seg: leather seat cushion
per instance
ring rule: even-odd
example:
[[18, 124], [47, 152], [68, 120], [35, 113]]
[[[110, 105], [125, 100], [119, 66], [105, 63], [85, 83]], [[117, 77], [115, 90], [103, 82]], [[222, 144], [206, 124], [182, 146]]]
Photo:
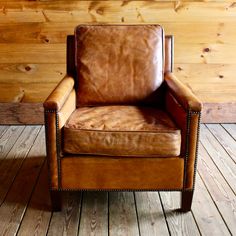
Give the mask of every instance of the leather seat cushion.
[[63, 130], [64, 140], [63, 147], [64, 153], [77, 154], [91, 154], [98, 155], [121, 156], [150, 156], [161, 157], [180, 156], [181, 137], [181, 132], [165, 112], [156, 108], [131, 106], [102, 106], [98, 107], [83, 107], [79, 108], [74, 111], [65, 125]]

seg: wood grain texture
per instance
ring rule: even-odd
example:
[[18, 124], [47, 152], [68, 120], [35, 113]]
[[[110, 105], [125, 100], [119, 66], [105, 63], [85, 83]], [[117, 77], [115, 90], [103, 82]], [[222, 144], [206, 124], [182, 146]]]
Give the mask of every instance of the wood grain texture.
[[[80, 21], [76, 22], [68, 22], [66, 21], [58, 23], [56, 22], [36, 22], [14, 23], [12, 22], [8, 24], [0, 23], [0, 43], [40, 43], [44, 44], [65, 43], [67, 35], [72, 35], [76, 26], [80, 23], [85, 23]], [[174, 22], [158, 21], [164, 28], [166, 34], [173, 34], [175, 37], [175, 43], [208, 43], [235, 44], [234, 37], [235, 39], [236, 30], [234, 26], [231, 22], [227, 22], [223, 23], [219, 20], [215, 22], [210, 22], [206, 20], [205, 22]], [[202, 30], [193, 30], [193, 28], [198, 29], [204, 29]], [[143, 22], [142, 24], [146, 24], [149, 22]], [[121, 24], [125, 24], [125, 22], [120, 22]], [[107, 22], [113, 24], [115, 23]]]
[[222, 125], [227, 131], [234, 139], [235, 141], [236, 139], [236, 124], [222, 124]]
[[0, 141], [0, 166], [4, 161], [4, 159], [7, 155], [15, 143], [16, 141], [19, 137], [21, 133], [24, 129], [26, 127], [22, 126], [12, 126], [8, 128], [5, 133], [1, 136]]
[[169, 232], [166, 223], [158, 192], [136, 192], [135, 195], [137, 210], [138, 219], [139, 223], [140, 231], [141, 235], [169, 235]]
[[[27, 102], [34, 103], [40, 103], [41, 101], [46, 99], [48, 95], [48, 91], [51, 91], [50, 92], [56, 87], [57, 83], [44, 83], [46, 84], [37, 83], [17, 84], [18, 83], [13, 84], [11, 83], [7, 84], [3, 83], [5, 84], [1, 84], [0, 91], [2, 94], [2, 98], [0, 98], [0, 102], [5, 103], [29, 103]], [[40, 86], [40, 90], [35, 89]], [[10, 94], [9, 91], [13, 91]]]
[[0, 119], [2, 124], [44, 124], [43, 105], [42, 103], [0, 103]]
[[22, 84], [36, 84], [36, 86], [40, 86], [40, 84], [54, 83], [57, 84], [61, 79], [66, 72], [65, 64], [49, 64], [51, 63], [43, 64], [31, 64], [33, 63], [27, 64], [28, 63], [10, 64], [5, 63], [1, 64], [0, 65], [0, 74], [1, 72], [0, 83], [3, 84], [9, 84], [12, 86], [17, 83]]
[[[22, 165], [21, 170], [15, 179], [13, 184], [4, 201], [0, 208], [0, 215], [2, 215], [0, 226], [0, 235], [15, 235], [20, 225], [20, 223], [26, 209], [27, 205], [39, 173], [41, 169], [42, 164], [45, 158], [45, 148], [44, 129], [41, 130], [37, 138], [34, 143], [33, 141], [35, 137], [33, 133], [34, 130], [38, 130], [38, 127], [31, 129], [30, 135], [32, 138], [25, 136], [24, 138], [28, 140], [25, 144], [26, 148], [29, 144], [33, 146], [28, 154], [29, 158], [26, 158]], [[12, 168], [8, 173], [8, 175], [12, 175], [17, 172], [17, 171]], [[4, 183], [11, 182], [4, 179]], [[7, 190], [5, 183], [4, 185], [4, 189]], [[24, 146], [23, 142], [20, 147]], [[12, 178], [5, 177], [9, 180]], [[1, 196], [2, 198], [2, 191]], [[23, 156], [20, 157], [23, 158]]]
[[0, 45], [0, 63], [26, 63], [30, 64], [39, 63], [63, 63], [63, 65], [66, 61], [66, 49], [64, 44], [30, 44], [13, 44], [3, 43], [1, 44]]
[[84, 192], [83, 195], [83, 205], [81, 215], [79, 231], [79, 236], [98, 235], [102, 235], [104, 236], [108, 235], [108, 193], [106, 192]]
[[163, 206], [165, 213], [166, 218], [169, 229], [171, 235], [200, 235], [192, 214], [191, 212], [190, 212], [183, 214], [176, 210], [179, 206], [180, 198], [180, 193], [178, 192], [161, 192], [160, 195]]
[[[224, 218], [232, 235], [236, 234], [236, 215], [232, 213], [236, 211], [236, 200], [235, 191], [232, 190], [224, 178], [217, 169], [212, 160], [205, 150], [201, 144], [199, 147], [199, 156], [198, 169], [199, 173], [204, 181], [205, 184], [210, 192], [213, 199], [220, 212], [226, 217]], [[235, 163], [234, 165], [234, 169], [236, 167]], [[222, 166], [218, 166], [219, 169]], [[223, 229], [222, 225], [220, 228]]]
[[[20, 134], [16, 134], [16, 144], [10, 151], [12, 157], [19, 155], [22, 157], [21, 150], [25, 147], [30, 150], [24, 160], [4, 201], [0, 207], [0, 235], [61, 235], [82, 235], [83, 229], [94, 229], [93, 231], [89, 230], [86, 235], [107, 235], [113, 231], [113, 235], [180, 235], [235, 235], [235, 193], [231, 184], [221, 171], [224, 167], [214, 160], [218, 157], [214, 154], [218, 151], [217, 146], [212, 146], [200, 144], [199, 151], [198, 169], [195, 190], [191, 212], [184, 214], [173, 209], [179, 208], [179, 193], [173, 192], [162, 192], [160, 198], [158, 192], [135, 192], [133, 196], [133, 192], [112, 192], [109, 199], [106, 192], [85, 192], [82, 203], [80, 193], [68, 193], [64, 194], [63, 208], [62, 212], [52, 213], [50, 210], [50, 204], [47, 177], [47, 168], [45, 160], [44, 131], [45, 130], [41, 129], [36, 139], [31, 127], [26, 133], [28, 127], [18, 126], [20, 128], [25, 130]], [[223, 125], [227, 132], [223, 132], [218, 125], [210, 125], [204, 126], [209, 132], [209, 140], [215, 140], [222, 148], [224, 143], [220, 143], [220, 139], [216, 139], [214, 131], [221, 132], [227, 140], [235, 134], [235, 125]], [[12, 135], [16, 127], [9, 126], [0, 138], [6, 135], [8, 129], [12, 130]], [[30, 129], [33, 137], [26, 136]], [[16, 158], [10, 166], [15, 166]], [[207, 143], [205, 137], [201, 143]], [[225, 157], [222, 154], [222, 164]], [[14, 167], [11, 172], [17, 172]], [[215, 153], [210, 149], [216, 148]], [[0, 126], [0, 130], [4, 130], [3, 126]], [[24, 139], [30, 140], [27, 144]], [[219, 155], [223, 151], [219, 149]], [[234, 162], [231, 168], [235, 168]], [[12, 176], [8, 175], [11, 181]], [[101, 232], [101, 226], [103, 234], [97, 232]], [[82, 208], [82, 214], [79, 213]], [[39, 129], [42, 127], [35, 127]]]
[[200, 230], [200, 232], [204, 232], [204, 235], [230, 235], [230, 234], [217, 208], [212, 200], [210, 195], [207, 189], [199, 175], [197, 173], [196, 183], [196, 187], [193, 200], [192, 211], [197, 224]]
[[[196, 64], [182, 63], [183, 64], [175, 63], [174, 68], [174, 72], [177, 77], [182, 81], [190, 86], [194, 85], [195, 83], [197, 84], [201, 84], [206, 87], [206, 90], [211, 85], [218, 85], [223, 87], [225, 83], [227, 85], [233, 84], [231, 83], [235, 81], [234, 75], [234, 71], [235, 65], [233, 64], [199, 64], [201, 63]], [[207, 71], [207, 76], [206, 74]]]
[[[13, 43], [9, 44], [3, 42], [0, 46], [0, 63], [26, 63], [30, 64], [39, 63], [65, 63], [66, 61], [65, 44], [17, 44]], [[234, 52], [236, 49], [236, 44], [215, 44], [193, 43], [189, 44], [183, 43], [179, 43], [175, 45], [175, 52], [174, 57], [175, 63], [181, 64], [188, 62], [188, 64], [236, 64], [236, 58]]]
[[[182, 1], [123, 1], [118, 0], [108, 1], [81, 1], [77, 0], [69, 1], [62, 0], [44, 1], [8, 1], [0, 0], [0, 15], [0, 81], [1, 85], [0, 92], [0, 102], [35, 103], [42, 103], [54, 87], [62, 78], [65, 72], [66, 54], [66, 35], [72, 34], [76, 25], [85, 23], [122, 24], [138, 24], [159, 23], [164, 27], [166, 34], [173, 34], [175, 38], [175, 71], [181, 80], [185, 82], [200, 99], [206, 104], [203, 114], [203, 122], [235, 122], [236, 92], [235, 68], [236, 62], [235, 52], [236, 48], [236, 12], [235, 3], [229, 0], [217, 1], [186, 0]], [[5, 112], [0, 109], [0, 117]], [[30, 120], [24, 120], [25, 123], [31, 123]], [[27, 111], [23, 110], [21, 117]], [[19, 123], [15, 118], [13, 123]], [[31, 113], [34, 114], [34, 108]]]
[[59, 236], [61, 235], [66, 236], [66, 235], [70, 236], [77, 235], [80, 217], [81, 201], [81, 193], [76, 192], [68, 193], [68, 192], [64, 194], [63, 198], [63, 202], [62, 211], [60, 212], [54, 212], [51, 219], [47, 235], [52, 236], [52, 235]]
[[8, 126], [0, 125], [0, 136], [1, 138], [3, 134], [7, 131], [9, 127]]
[[[13, 15], [15, 14], [17, 20], [19, 16], [19, 10], [23, 7], [32, 13], [41, 13], [45, 17], [44, 21], [57, 22], [73, 22], [75, 21], [79, 23], [83, 20], [83, 22], [99, 21], [112, 22], [149, 22], [157, 21], [180, 22], [184, 22], [188, 20], [191, 22], [207, 21], [214, 22], [220, 14], [222, 21], [234, 21], [236, 13], [232, 3], [228, 2], [210, 2], [206, 4], [203, 2], [166, 2], [164, 1], [160, 2], [132, 1], [124, 4], [122, 1], [69, 1], [71, 2], [63, 1], [41, 1], [43, 2], [19, 1], [18, 3], [5, 1], [1, 3], [4, 7], [6, 16]], [[42, 22], [41, 16], [38, 22]], [[28, 20], [26, 17], [25, 22]], [[5, 21], [7, 21], [7, 16]]]
[[112, 236], [122, 236], [124, 235], [135, 236], [139, 235], [139, 231], [138, 227], [137, 220], [135, 205], [133, 192], [110, 192], [109, 195], [109, 235]]
[[19, 138], [18, 137], [17, 141], [14, 146], [7, 155], [4, 160], [0, 166], [0, 174], [1, 172], [0, 179], [1, 184], [0, 187], [0, 204], [3, 202], [20, 168], [21, 168], [24, 161], [39, 131], [39, 127], [31, 126], [33, 127], [26, 127]]
[[17, 234], [17, 235], [21, 236], [36, 235], [46, 235], [50, 221], [51, 217], [51, 205], [49, 193], [48, 178], [48, 171], [47, 167], [46, 162], [45, 162], [38, 181], [36, 185], [28, 206], [26, 210], [19, 230]]
[[207, 151], [216, 165], [218, 166], [219, 170], [224, 176], [224, 177], [230, 185], [234, 192], [236, 193], [236, 180], [235, 182], [236, 172], [235, 163], [221, 145], [217, 140], [211, 133], [204, 124], [201, 127], [201, 142], [204, 147]]
[[[223, 102], [217, 103], [213, 102], [204, 102], [203, 104], [204, 108], [202, 112], [202, 123], [231, 123], [235, 122], [236, 107], [235, 102]], [[221, 93], [221, 96], [223, 100], [224, 98], [224, 94]], [[213, 93], [212, 96], [217, 96], [217, 94]], [[209, 98], [212, 99], [213, 97]]]
[[229, 135], [228, 134], [226, 130], [219, 124], [211, 125], [213, 124], [207, 124], [207, 126], [210, 131], [227, 152], [229, 155], [234, 161], [236, 164], [236, 151], [235, 140]]

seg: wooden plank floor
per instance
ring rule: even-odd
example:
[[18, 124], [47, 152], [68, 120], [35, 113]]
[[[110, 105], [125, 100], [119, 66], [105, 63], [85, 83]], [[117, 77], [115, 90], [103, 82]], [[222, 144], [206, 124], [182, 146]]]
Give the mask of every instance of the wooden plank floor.
[[201, 126], [201, 131], [196, 188], [191, 212], [183, 214], [175, 210], [179, 205], [180, 194], [176, 192], [82, 192], [63, 193], [63, 208], [61, 212], [51, 213], [47, 179], [47, 167], [45, 159], [45, 142], [43, 126], [0, 126], [0, 235], [69, 235], [84, 235], [109, 235], [113, 236], [126, 235], [130, 236], [145, 235], [149, 236], [160, 235], [236, 235], [236, 128], [236, 124], [207, 124]]

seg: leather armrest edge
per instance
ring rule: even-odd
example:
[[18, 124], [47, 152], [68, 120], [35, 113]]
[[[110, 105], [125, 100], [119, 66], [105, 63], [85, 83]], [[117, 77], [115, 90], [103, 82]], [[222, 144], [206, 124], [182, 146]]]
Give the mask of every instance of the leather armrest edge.
[[56, 87], [51, 93], [48, 97], [43, 104], [45, 110], [54, 110], [59, 111], [62, 107], [66, 101], [70, 93], [74, 87], [74, 80], [72, 76], [66, 75], [60, 82]]
[[175, 77], [173, 73], [166, 73], [165, 76], [165, 81], [167, 85], [168, 88], [176, 99], [183, 107], [186, 110], [188, 110], [196, 112], [201, 112], [202, 108], [202, 104], [200, 100], [193, 94], [191, 90]]

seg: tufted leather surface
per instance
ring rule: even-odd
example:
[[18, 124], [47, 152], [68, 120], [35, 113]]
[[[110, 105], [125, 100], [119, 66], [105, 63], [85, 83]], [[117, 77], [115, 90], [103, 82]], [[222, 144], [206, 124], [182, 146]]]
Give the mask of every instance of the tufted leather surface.
[[114, 155], [115, 156], [154, 156], [163, 157], [176, 156], [180, 155], [181, 137], [180, 131], [164, 111], [156, 109], [157, 108], [130, 106], [101, 106], [99, 107], [83, 107], [75, 110], [70, 117], [64, 128], [64, 152], [74, 154]]
[[135, 25], [131, 26], [119, 25], [83, 25], [77, 27], [75, 32], [76, 40], [76, 56], [78, 76], [77, 106], [112, 104], [124, 104], [145, 103], [160, 99], [158, 89], [163, 81], [163, 69], [164, 65], [163, 44], [163, 38], [164, 36], [162, 28], [158, 25]]

